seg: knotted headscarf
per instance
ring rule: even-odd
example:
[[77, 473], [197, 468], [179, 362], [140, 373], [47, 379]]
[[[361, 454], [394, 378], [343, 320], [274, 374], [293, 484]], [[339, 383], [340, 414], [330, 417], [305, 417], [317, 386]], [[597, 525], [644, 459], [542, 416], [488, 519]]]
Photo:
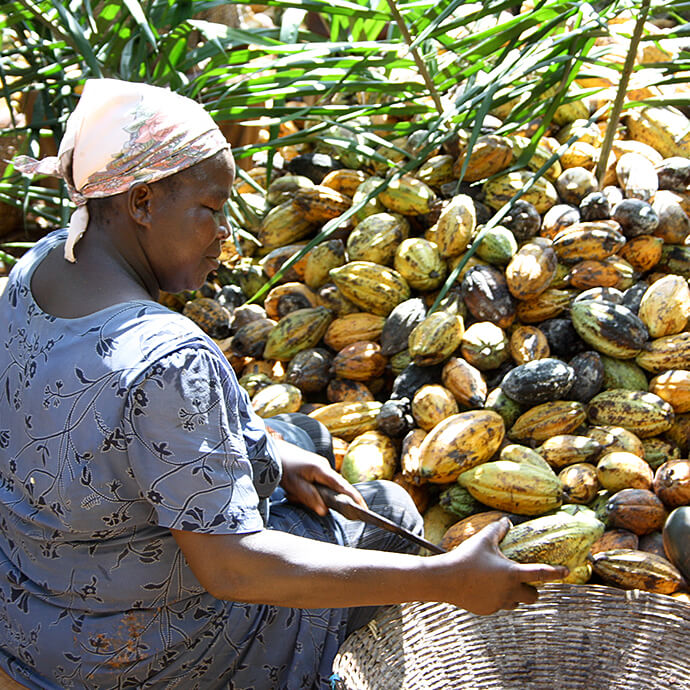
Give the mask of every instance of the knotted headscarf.
[[42, 174], [60, 177], [65, 181], [71, 200], [78, 206], [70, 219], [64, 253], [68, 261], [75, 262], [74, 247], [86, 230], [89, 219], [86, 205], [87, 199], [111, 196], [127, 191], [134, 183], [156, 181], [187, 168], [228, 148], [228, 143], [215, 122], [199, 103], [164, 88], [112, 79], [94, 79], [86, 81], [80, 100], [66, 123], [65, 133], [56, 156], [37, 160], [24, 155], [14, 158], [14, 168], [29, 175]]

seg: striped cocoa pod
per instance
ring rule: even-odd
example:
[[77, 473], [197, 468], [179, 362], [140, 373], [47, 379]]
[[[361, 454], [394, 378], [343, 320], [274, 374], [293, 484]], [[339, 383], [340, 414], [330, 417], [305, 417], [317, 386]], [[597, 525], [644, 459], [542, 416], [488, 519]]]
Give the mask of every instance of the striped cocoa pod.
[[438, 364], [446, 359], [460, 346], [464, 330], [463, 319], [457, 315], [442, 311], [437, 311], [428, 316], [411, 331], [408, 341], [408, 348], [413, 362], [420, 366], [430, 366], [434, 364]]
[[397, 271], [382, 265], [365, 261], [351, 261], [343, 266], [330, 271], [330, 277], [343, 295], [349, 300], [364, 310], [379, 315], [387, 316], [393, 308], [410, 297], [410, 289], [407, 283]]
[[550, 241], [544, 238], [535, 238], [522, 245], [507, 265], [505, 275], [508, 288], [515, 299], [525, 300], [535, 298], [549, 287], [556, 273], [557, 265], [557, 258]]
[[329, 325], [323, 337], [325, 344], [336, 352], [341, 350], [346, 346], [359, 341], [378, 341], [381, 335], [385, 321], [385, 317], [363, 312], [355, 312], [334, 319]]
[[631, 431], [640, 438], [655, 436], [668, 430], [673, 425], [674, 413], [671, 405], [653, 393], [620, 389], [614, 389], [597, 394], [587, 405], [587, 418], [591, 424], [598, 425], [620, 426]]
[[572, 401], [553, 401], [534, 406], [519, 416], [509, 431], [509, 437], [524, 442], [530, 441], [539, 442], [545, 441], [551, 437], [563, 434], [571, 434], [581, 426], [586, 419], [585, 406], [578, 402]]
[[351, 198], [329, 187], [321, 185], [315, 185], [311, 187], [302, 187], [295, 190], [293, 194], [293, 203], [303, 214], [305, 220], [315, 225], [320, 225], [341, 215], [353, 204]]
[[316, 346], [323, 336], [333, 317], [332, 311], [322, 306], [304, 309], [291, 312], [282, 318], [269, 334], [267, 339], [263, 354], [264, 359], [290, 360], [299, 351]]
[[379, 201], [388, 209], [393, 212], [412, 216], [429, 213], [436, 199], [436, 194], [427, 184], [409, 175], [403, 175], [398, 179], [391, 182], [386, 189], [382, 190], [378, 196]]

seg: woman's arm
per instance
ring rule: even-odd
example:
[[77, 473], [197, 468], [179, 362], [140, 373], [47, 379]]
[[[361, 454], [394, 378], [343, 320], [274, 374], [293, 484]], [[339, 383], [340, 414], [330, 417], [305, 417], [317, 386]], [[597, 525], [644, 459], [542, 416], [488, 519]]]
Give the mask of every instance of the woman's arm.
[[540, 564], [519, 564], [504, 557], [497, 546], [509, 528], [508, 519], [490, 525], [449, 553], [427, 557], [344, 547], [271, 530], [242, 535], [212, 535], [185, 531], [171, 530], [197, 579], [208, 592], [220, 599], [302, 608], [329, 608], [400, 603], [408, 601], [445, 601], [478, 614], [488, 614], [500, 609], [514, 608], [518, 603], [533, 603], [537, 597], [536, 589], [527, 584], [564, 578], [568, 569]]

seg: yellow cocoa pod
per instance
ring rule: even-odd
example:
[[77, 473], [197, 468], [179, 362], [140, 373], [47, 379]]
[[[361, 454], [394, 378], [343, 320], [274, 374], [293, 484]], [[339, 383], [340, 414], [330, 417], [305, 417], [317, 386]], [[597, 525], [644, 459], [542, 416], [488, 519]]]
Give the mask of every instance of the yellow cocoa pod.
[[329, 325], [323, 337], [325, 344], [335, 351], [340, 351], [346, 346], [359, 341], [378, 341], [381, 335], [385, 321], [385, 317], [363, 312], [356, 312], [350, 314], [346, 314], [333, 320]]
[[412, 416], [419, 427], [427, 431], [431, 429], [444, 419], [459, 412], [457, 403], [452, 393], [446, 387], [436, 384], [427, 384], [420, 387], [414, 394], [411, 405]]
[[560, 401], [543, 403], [531, 408], [519, 416], [511, 428], [509, 433], [510, 437], [518, 440], [542, 442], [554, 435], [570, 434], [580, 427], [586, 418], [585, 406], [575, 401]]
[[664, 372], [652, 378], [649, 384], [649, 392], [657, 395], [672, 406], [675, 414], [690, 412], [690, 371], [676, 369]]
[[664, 336], [652, 340], [646, 344], [643, 350], [635, 359], [636, 363], [645, 370], [654, 373], [659, 373], [668, 369], [683, 369], [690, 361], [690, 332], [685, 331], [674, 335]]
[[383, 265], [392, 265], [399, 244], [409, 235], [409, 223], [402, 215], [389, 213], [376, 213], [364, 218], [349, 235], [346, 244], [347, 254], [350, 261], [369, 261]]
[[651, 235], [639, 235], [635, 237], [627, 240], [625, 244], [619, 252], [620, 256], [632, 266], [634, 270], [643, 273], [652, 269], [660, 261], [662, 254], [662, 249], [664, 242], [662, 238]]
[[525, 515], [541, 515], [560, 506], [562, 502], [562, 486], [560, 481], [552, 470], [529, 463], [500, 460], [491, 462], [486, 462], [460, 474], [457, 482], [465, 488], [480, 502], [494, 509]]
[[551, 467], [537, 451], [519, 444], [507, 444], [501, 448], [498, 459], [504, 461], [521, 462], [528, 463], [546, 470], [551, 471]]
[[596, 467], [589, 463], [575, 463], [565, 467], [559, 472], [558, 476], [563, 486], [563, 490], [566, 497], [566, 502], [578, 504], [589, 504], [595, 497], [600, 488]]
[[627, 488], [651, 490], [653, 479], [653, 471], [646, 461], [635, 454], [622, 451], [615, 451], [603, 454], [596, 464], [597, 477], [602, 487], [614, 493]]
[[445, 258], [458, 256], [465, 252], [471, 240], [476, 228], [476, 212], [473, 200], [468, 195], [460, 194], [455, 196], [447, 203], [443, 207], [437, 223], [433, 241], [437, 244], [441, 256]]
[[560, 260], [569, 263], [576, 263], [583, 260], [602, 260], [617, 253], [626, 244], [626, 238], [612, 223], [605, 221], [591, 221], [578, 223], [568, 226], [557, 233], [553, 240], [553, 249]]
[[459, 357], [451, 357], [442, 369], [442, 383], [452, 394], [457, 402], [465, 407], [472, 408], [484, 407], [488, 392], [487, 385], [480, 371], [464, 359]]
[[306, 256], [303, 277], [305, 284], [313, 290], [318, 289], [328, 282], [330, 270], [346, 264], [344, 243], [339, 239], [335, 239], [322, 242], [309, 251]]
[[351, 198], [331, 188], [319, 184], [312, 187], [300, 187], [293, 192], [293, 203], [304, 214], [304, 218], [311, 223], [319, 225], [339, 216], [351, 207], [352, 203]]
[[593, 554], [589, 557], [595, 574], [599, 576], [606, 583], [624, 589], [636, 589], [663, 594], [670, 594], [680, 589], [687, 589], [687, 584], [678, 569], [666, 559], [660, 556], [643, 551], [628, 549], [614, 549]]
[[624, 267], [618, 260], [613, 261], [609, 258], [604, 260], [587, 260], [581, 261], [572, 266], [568, 276], [570, 286], [582, 291], [597, 287], [606, 288], [618, 288], [627, 277], [621, 275], [621, 271]]
[[428, 316], [411, 331], [408, 340], [408, 348], [413, 362], [420, 366], [429, 366], [440, 363], [446, 359], [460, 346], [464, 330], [464, 325], [462, 317], [443, 311], [437, 311]]
[[[478, 137], [470, 153], [463, 180], [469, 182], [486, 179], [504, 170], [512, 163], [514, 155], [512, 142], [506, 137], [495, 135], [484, 135]], [[456, 179], [460, 177], [465, 160], [467, 151], [463, 151], [456, 160], [453, 167], [453, 173]]]
[[[522, 170], [504, 174], [484, 184], [485, 202], [491, 209], [498, 210], [511, 200], [514, 195], [525, 187], [531, 180], [533, 176], [530, 172]], [[543, 177], [536, 181], [532, 187], [522, 195], [521, 199], [534, 205], [540, 214], [545, 213], [558, 202], [558, 194], [552, 183]]]
[[302, 396], [301, 392], [297, 387], [290, 384], [282, 383], [276, 383], [267, 386], [258, 391], [251, 400], [252, 407], [257, 414], [264, 419], [278, 414], [298, 412], [302, 404]]
[[392, 480], [397, 463], [397, 454], [393, 443], [387, 435], [378, 431], [368, 431], [356, 436], [350, 443], [344, 456], [340, 471], [344, 478], [351, 483], [383, 479]]
[[550, 241], [544, 238], [536, 238], [522, 245], [507, 265], [505, 275], [509, 290], [514, 297], [521, 300], [525, 300], [535, 298], [546, 290], [551, 283], [555, 275], [557, 267], [557, 258]]
[[281, 319], [268, 335], [263, 354], [264, 359], [289, 360], [299, 351], [316, 346], [325, 333], [333, 317], [332, 311], [322, 306], [312, 308], [300, 309], [289, 313]]
[[534, 360], [547, 358], [551, 355], [548, 341], [542, 330], [536, 327], [524, 325], [526, 326], [518, 326], [511, 334], [509, 343], [510, 353], [517, 366]]
[[647, 107], [631, 109], [625, 118], [630, 138], [648, 144], [666, 158], [675, 156], [690, 157], [690, 121], [682, 112], [671, 106], [647, 106]]
[[384, 182], [383, 178], [375, 176], [371, 176], [359, 185], [352, 198], [353, 206], [364, 205], [355, 212], [355, 220], [359, 222], [370, 215], [386, 211], [386, 209], [376, 195], [365, 201], [370, 195], [374, 194], [375, 190]]
[[382, 265], [365, 261], [351, 261], [344, 265], [330, 271], [330, 276], [341, 293], [349, 300], [364, 310], [379, 315], [387, 316], [397, 304], [404, 301], [410, 297], [410, 289], [407, 283], [397, 271]]
[[613, 389], [599, 393], [591, 399], [587, 406], [587, 418], [591, 424], [620, 426], [631, 431], [640, 438], [645, 438], [657, 435], [669, 429], [673, 423], [674, 413], [671, 405], [653, 393], [622, 389]]
[[353, 197], [358, 188], [369, 177], [363, 171], [345, 168], [332, 170], [326, 175], [321, 182], [321, 186], [328, 187], [349, 197]]
[[578, 576], [577, 582], [581, 583], [587, 580], [590, 572], [585, 570], [584, 576], [576, 571], [582, 570], [592, 545], [603, 533], [605, 525], [587, 512], [571, 515], [563, 511], [559, 511], [551, 515], [534, 518], [512, 527], [498, 546], [506, 557], [521, 563], [546, 563], [552, 565], [562, 565], [568, 567], [570, 573], [565, 582], [574, 583], [573, 577]]
[[[527, 164], [528, 169], [537, 172], [555, 152], [545, 136], [540, 142], [534, 150]], [[532, 141], [528, 137], [518, 135], [509, 137], [513, 150], [514, 158], [518, 159], [528, 147]], [[560, 161], [556, 160], [549, 167], [544, 174], [549, 181], [553, 182], [559, 177], [562, 172], [562, 167]]]
[[394, 267], [413, 289], [423, 291], [433, 290], [442, 283], [446, 275], [446, 265], [440, 254], [436, 244], [423, 238], [416, 237], [403, 240], [397, 247], [394, 258]]
[[462, 472], [488, 460], [500, 447], [505, 431], [503, 420], [497, 413], [487, 410], [473, 410], [452, 415], [439, 423], [428, 433], [422, 442], [419, 451], [419, 464], [417, 475], [421, 481], [427, 481], [433, 483], [447, 483], [455, 480]]
[[559, 434], [546, 439], [536, 450], [550, 466], [556, 469], [560, 469], [573, 464], [579, 464], [592, 461], [599, 455], [603, 447], [599, 441], [588, 436], [568, 434]]
[[[269, 204], [273, 206], [292, 200], [292, 196], [297, 189], [307, 187], [314, 187], [313, 181], [307, 176], [287, 174], [273, 180], [267, 190], [266, 199]], [[248, 193], [253, 190], [247, 189]], [[253, 171], [249, 171], [250, 176]]]
[[644, 457], [644, 448], [642, 440], [635, 434], [631, 431], [622, 427], [614, 425], [598, 425], [587, 428], [587, 436], [591, 439], [599, 443], [603, 452], [623, 451], [633, 453], [640, 457]]
[[372, 431], [376, 429], [376, 418], [383, 404], [378, 401], [361, 401], [357, 402], [341, 402], [325, 405], [309, 413], [309, 416], [323, 423], [332, 434], [349, 442], [358, 435], [367, 431]]
[[643, 296], [638, 311], [639, 317], [647, 328], [652, 338], [658, 338], [663, 336], [674, 335], [684, 330], [690, 317], [690, 288], [686, 279], [676, 275], [668, 275], [657, 280], [648, 287]]
[[518, 301], [516, 307], [516, 314], [518, 319], [525, 324], [539, 323], [547, 319], [556, 317], [569, 307], [576, 293], [572, 290], [553, 288], [548, 288], [536, 297], [530, 299]]
[[453, 157], [447, 154], [433, 156], [423, 163], [417, 171], [416, 175], [418, 179], [433, 188], [438, 188], [445, 184], [454, 181], [453, 168]]
[[389, 210], [404, 215], [417, 215], [429, 213], [436, 199], [436, 194], [427, 184], [409, 175], [403, 175], [398, 179], [391, 182], [386, 189], [382, 190], [378, 196], [379, 201]]
[[290, 200], [282, 203], [270, 210], [263, 219], [258, 231], [258, 239], [264, 249], [268, 250], [285, 246], [294, 243], [310, 234], [315, 227], [314, 223], [306, 219], [302, 210]]

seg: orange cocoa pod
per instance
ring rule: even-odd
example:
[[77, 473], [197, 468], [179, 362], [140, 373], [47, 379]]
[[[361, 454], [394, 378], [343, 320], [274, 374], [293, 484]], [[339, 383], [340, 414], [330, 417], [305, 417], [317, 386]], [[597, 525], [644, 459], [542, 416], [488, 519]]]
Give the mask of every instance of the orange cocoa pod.
[[457, 522], [448, 529], [441, 540], [440, 546], [447, 550], [453, 549], [488, 525], [505, 517], [510, 517], [509, 513], [501, 511], [486, 511], [472, 515]]
[[662, 529], [667, 516], [666, 508], [660, 499], [651, 491], [644, 489], [624, 489], [612, 495], [607, 502], [606, 506], [607, 520], [610, 527], [622, 528], [633, 532], [639, 536]]
[[639, 538], [635, 533], [625, 529], [609, 529], [600, 537], [594, 543], [590, 549], [589, 553], [593, 554], [614, 549], [638, 549]]
[[671, 509], [679, 506], [690, 505], [690, 460], [684, 459], [672, 459], [659, 466], [655, 473], [653, 487], [655, 493], [667, 507]]

